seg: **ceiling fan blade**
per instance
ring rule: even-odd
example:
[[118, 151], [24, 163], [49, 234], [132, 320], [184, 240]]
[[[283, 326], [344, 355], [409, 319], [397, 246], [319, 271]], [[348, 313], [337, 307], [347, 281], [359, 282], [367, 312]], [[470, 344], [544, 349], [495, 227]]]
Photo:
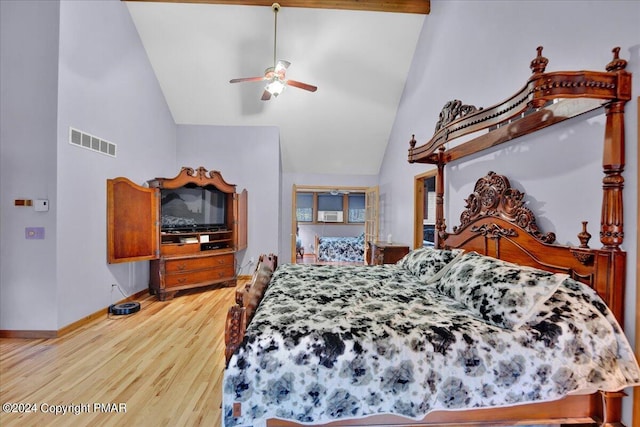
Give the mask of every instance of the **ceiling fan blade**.
[[303, 89], [311, 92], [315, 92], [317, 89], [317, 87], [312, 85], [289, 79], [287, 82], [288, 85]]
[[268, 91], [266, 90], [265, 89], [261, 98], [261, 100], [266, 101], [271, 99], [271, 93]]
[[261, 81], [265, 79], [265, 77], [263, 76], [261, 77], [256, 77], [240, 78], [232, 79], [231, 78], [230, 83], [247, 82]]

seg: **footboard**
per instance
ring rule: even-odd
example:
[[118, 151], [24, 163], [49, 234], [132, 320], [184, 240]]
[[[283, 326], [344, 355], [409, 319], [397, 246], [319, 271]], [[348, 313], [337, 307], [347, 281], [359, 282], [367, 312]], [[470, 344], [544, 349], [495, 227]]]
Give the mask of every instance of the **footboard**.
[[242, 342], [244, 337], [247, 326], [250, 322], [270, 282], [272, 276], [277, 266], [277, 256], [273, 254], [260, 256], [257, 265], [250, 282], [243, 287], [239, 287], [236, 291], [236, 304], [230, 307], [227, 315], [225, 327], [225, 354], [226, 364]]

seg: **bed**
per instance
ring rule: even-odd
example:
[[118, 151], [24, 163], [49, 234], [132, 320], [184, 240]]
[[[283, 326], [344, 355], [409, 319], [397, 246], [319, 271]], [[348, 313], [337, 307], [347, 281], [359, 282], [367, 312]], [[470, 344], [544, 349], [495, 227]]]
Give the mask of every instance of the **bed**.
[[365, 247], [364, 232], [358, 236], [352, 237], [339, 237], [315, 236], [316, 260], [322, 262], [364, 262], [364, 251]]
[[[396, 265], [352, 266], [277, 265], [276, 256], [263, 256], [252, 281], [237, 293], [236, 303], [229, 311], [226, 330], [227, 360], [223, 390], [223, 420], [225, 426], [361, 425], [510, 425], [543, 424], [622, 426], [621, 402], [626, 388], [640, 385], [640, 368], [620, 326], [624, 318], [626, 254], [620, 247], [623, 241], [624, 104], [630, 97], [630, 78], [616, 49], [606, 72], [571, 72], [545, 73], [546, 60], [539, 50], [532, 64], [533, 75], [524, 89], [502, 104], [484, 110], [454, 102], [443, 109], [433, 139], [420, 148], [412, 138], [408, 161], [436, 164], [436, 247], [413, 250]], [[590, 235], [584, 223], [575, 246], [557, 244], [554, 235], [539, 229], [534, 213], [526, 205], [527, 195], [510, 185], [508, 177], [492, 172], [478, 179], [457, 226], [448, 231], [443, 214], [444, 166], [449, 162], [565, 119], [575, 113], [604, 106], [607, 118], [603, 162], [603, 198], [599, 248], [589, 247]], [[449, 140], [480, 129], [491, 131], [451, 149], [443, 147]], [[555, 98], [586, 98], [596, 103], [578, 103], [576, 110], [548, 102]]]

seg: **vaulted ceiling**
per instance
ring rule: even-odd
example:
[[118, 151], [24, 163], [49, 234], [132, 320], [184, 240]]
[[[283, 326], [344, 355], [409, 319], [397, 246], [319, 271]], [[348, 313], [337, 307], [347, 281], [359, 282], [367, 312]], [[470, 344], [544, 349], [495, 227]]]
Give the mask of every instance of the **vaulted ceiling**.
[[279, 96], [268, 101], [260, 101], [265, 82], [228, 83], [231, 78], [261, 76], [274, 63], [274, 14], [271, 1], [232, 1], [193, 0], [156, 2], [127, 0], [127, 5], [176, 123], [185, 124], [238, 126], [275, 126], [279, 128], [283, 168], [285, 172], [333, 174], [377, 174], [385, 149], [425, 15], [429, 12], [430, 2], [417, 0], [375, 1], [281, 1], [277, 19], [277, 58], [291, 62], [286, 77], [318, 86], [314, 93], [290, 86]]

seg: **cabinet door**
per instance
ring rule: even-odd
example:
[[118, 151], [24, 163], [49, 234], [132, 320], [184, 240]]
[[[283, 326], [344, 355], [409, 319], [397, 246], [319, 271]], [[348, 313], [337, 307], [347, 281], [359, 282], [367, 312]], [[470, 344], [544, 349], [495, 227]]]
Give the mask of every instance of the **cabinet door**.
[[159, 190], [155, 188], [146, 188], [138, 185], [126, 178], [107, 179], [107, 263], [118, 263], [156, 259], [159, 255], [160, 226], [159, 221]]
[[248, 193], [245, 188], [241, 193], [236, 194], [234, 198], [234, 233], [236, 241], [235, 244], [236, 250], [242, 250], [247, 248], [248, 244]]

